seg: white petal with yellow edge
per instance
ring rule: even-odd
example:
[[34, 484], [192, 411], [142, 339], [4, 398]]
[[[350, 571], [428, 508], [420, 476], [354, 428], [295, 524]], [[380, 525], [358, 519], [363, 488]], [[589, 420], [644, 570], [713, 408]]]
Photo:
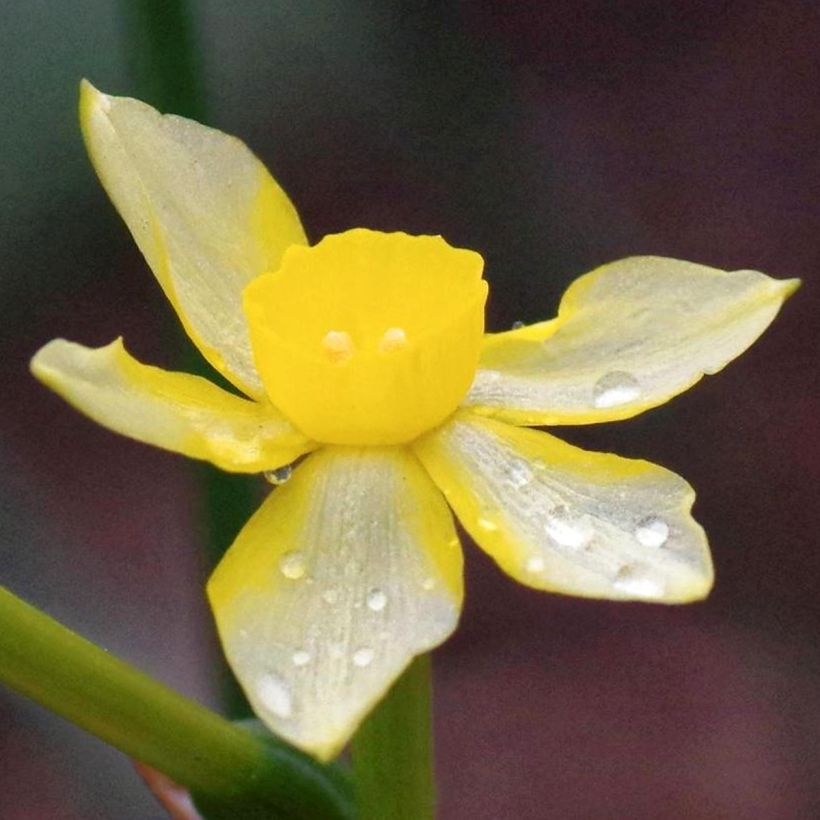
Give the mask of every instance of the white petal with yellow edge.
[[414, 446], [417, 454], [474, 540], [513, 578], [535, 588], [585, 597], [681, 603], [704, 597], [713, 585], [713, 571], [705, 534], [690, 514], [695, 492], [680, 476], [651, 463], [581, 450], [546, 434], [463, 413], [439, 430], [427, 435]]
[[134, 439], [192, 457], [207, 460], [228, 471], [255, 472], [274, 469], [292, 461], [315, 446], [300, 433], [272, 406], [232, 395], [203, 378], [187, 374], [167, 371], [142, 364], [129, 355], [119, 339], [102, 348], [90, 348], [58, 338], [44, 346], [33, 358], [31, 368], [34, 375], [79, 410], [103, 426]]
[[564, 294], [556, 320], [486, 337], [479, 371], [465, 403], [481, 413], [519, 424], [585, 424], [628, 418], [662, 403], [693, 385], [705, 374], [715, 373], [750, 346], [772, 321], [785, 299], [797, 288], [798, 280], [776, 280], [756, 271], [727, 272], [692, 263], [657, 257], [632, 257], [602, 267], [576, 280]]
[[279, 735], [323, 760], [334, 756], [413, 657], [441, 643], [455, 629], [462, 601], [462, 557], [450, 513], [442, 497], [412, 454], [403, 448], [328, 448], [309, 456], [288, 483], [275, 490], [239, 535], [208, 584], [208, 592], [225, 652], [257, 715]]
[[97, 173], [191, 337], [209, 361], [240, 389], [257, 398], [265, 394], [254, 365], [241, 302], [241, 291], [255, 276], [276, 269], [285, 248], [307, 242], [292, 203], [259, 161], [240, 140], [182, 117], [163, 115], [139, 100], [102, 94], [84, 80], [81, 89], [80, 116], [86, 144]]

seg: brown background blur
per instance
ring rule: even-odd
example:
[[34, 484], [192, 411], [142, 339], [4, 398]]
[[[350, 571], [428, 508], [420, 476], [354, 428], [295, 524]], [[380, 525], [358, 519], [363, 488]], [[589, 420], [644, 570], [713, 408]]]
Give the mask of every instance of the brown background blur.
[[[386, 0], [220, 3], [193, 3], [209, 123], [245, 138], [291, 194], [312, 239], [353, 226], [435, 233], [484, 253], [491, 290], [488, 329], [550, 317], [566, 284], [600, 263], [641, 252], [804, 279], [804, 286], [752, 352], [669, 405], [624, 423], [557, 431], [574, 444], [657, 461], [684, 475], [700, 492], [695, 513], [710, 535], [719, 581], [709, 602], [683, 609], [568, 600], [519, 588], [473, 548], [468, 548], [468, 599], [460, 631], [436, 656], [438, 756], [442, 820], [544, 820], [550, 818], [820, 818], [820, 433], [817, 353], [820, 346], [820, 4], [813, 2], [402, 2]], [[89, 637], [195, 698], [217, 703], [214, 636], [201, 589], [209, 566], [198, 537], [195, 473], [185, 460], [114, 436], [74, 413], [30, 378], [27, 361], [40, 344], [57, 335], [92, 345], [121, 335], [141, 359], [171, 367], [182, 344], [172, 314], [85, 159], [75, 114], [78, 79], [85, 75], [107, 92], [148, 96], [138, 83], [125, 3], [3, 3], [0, 19], [0, 387], [0, 582]], [[0, 690], [0, 819], [5, 820], [158, 820], [162, 816], [123, 756], [6, 690]]]

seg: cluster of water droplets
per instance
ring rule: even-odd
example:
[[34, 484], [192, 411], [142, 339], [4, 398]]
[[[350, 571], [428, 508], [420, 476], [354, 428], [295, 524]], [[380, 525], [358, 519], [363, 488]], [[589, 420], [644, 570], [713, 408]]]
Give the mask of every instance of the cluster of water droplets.
[[[554, 546], [578, 553], [591, 551], [594, 546], [597, 533], [594, 519], [584, 514], [574, 513], [566, 504], [555, 504], [543, 517], [543, 532]], [[662, 597], [665, 591], [665, 582], [650, 562], [635, 561], [622, 564], [616, 571], [612, 582], [615, 589], [632, 597], [654, 599]], [[630, 534], [641, 547], [655, 550], [667, 546], [670, 538], [670, 528], [668, 522], [658, 515], [649, 515], [639, 520]], [[545, 469], [540, 463], [512, 460], [506, 469], [505, 481], [513, 490], [520, 491], [537, 481], [538, 468]], [[525, 557], [523, 567], [525, 572], [533, 576], [543, 575], [548, 565], [546, 553], [538, 550]], [[499, 512], [484, 510], [477, 522], [486, 533], [498, 531]]]
[[[257, 685], [257, 697], [264, 707], [279, 718], [290, 718], [293, 712], [293, 703], [290, 688], [285, 679], [275, 674], [270, 673], [262, 676]], [[308, 561], [306, 555], [297, 549], [283, 553], [278, 563], [278, 570], [285, 579], [295, 582], [312, 581], [308, 574]], [[389, 602], [388, 594], [380, 587], [371, 587], [362, 601], [354, 604], [355, 608], [366, 607], [371, 613], [382, 613], [387, 609]], [[349, 657], [353, 666], [359, 669], [364, 669], [370, 666], [376, 658], [376, 650], [369, 646], [356, 647]], [[314, 660], [314, 655], [306, 648], [296, 648], [291, 655], [291, 664], [298, 669], [307, 668]], [[331, 607], [337, 605], [341, 599], [340, 590], [334, 586], [325, 587], [319, 594], [323, 602]], [[346, 654], [340, 644], [328, 647], [328, 654], [337, 660]], [[427, 576], [420, 584], [425, 591], [433, 590], [436, 580]], [[384, 630], [379, 636], [384, 639], [389, 638], [389, 633]]]

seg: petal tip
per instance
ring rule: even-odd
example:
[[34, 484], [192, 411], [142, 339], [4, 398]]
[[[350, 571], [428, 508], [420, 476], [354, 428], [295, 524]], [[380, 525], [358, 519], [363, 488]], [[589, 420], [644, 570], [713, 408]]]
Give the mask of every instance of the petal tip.
[[802, 285], [802, 280], [799, 278], [791, 278], [784, 280], [777, 280], [780, 287], [781, 293], [784, 300], [792, 296]]
[[79, 106], [81, 121], [85, 122], [95, 110], [106, 112], [110, 110], [112, 97], [100, 91], [86, 78], [81, 78], [80, 85]]

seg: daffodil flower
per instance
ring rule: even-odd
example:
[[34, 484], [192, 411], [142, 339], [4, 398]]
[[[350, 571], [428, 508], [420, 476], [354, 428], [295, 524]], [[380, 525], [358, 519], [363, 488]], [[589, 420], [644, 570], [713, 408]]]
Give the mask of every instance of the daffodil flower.
[[476, 543], [516, 580], [536, 589], [595, 598], [681, 603], [704, 597], [714, 582], [705, 533], [689, 513], [695, 496], [684, 479], [652, 463], [582, 450], [527, 426], [589, 424], [628, 418], [663, 403], [724, 366], [760, 336], [798, 282], [777, 281], [752, 270], [729, 272], [666, 258], [636, 257], [606, 265], [578, 279], [567, 291], [554, 320], [484, 336], [485, 283], [479, 254], [451, 247], [442, 238], [354, 229], [309, 245], [293, 205], [255, 156], [238, 140], [183, 118], [162, 115], [140, 101], [103, 95], [86, 82], [81, 93], [81, 124], [94, 167], [189, 334], [206, 359], [244, 395], [230, 393], [201, 378], [146, 366], [128, 355], [120, 339], [96, 350], [58, 338], [39, 351], [31, 364], [36, 376], [92, 419], [124, 435], [241, 473], [276, 471], [302, 457], [290, 481], [275, 489], [244, 528], [207, 584], [224, 650], [255, 711], [274, 731], [323, 760], [333, 756], [413, 657], [440, 644], [456, 627], [462, 602], [462, 555], [450, 508]]

